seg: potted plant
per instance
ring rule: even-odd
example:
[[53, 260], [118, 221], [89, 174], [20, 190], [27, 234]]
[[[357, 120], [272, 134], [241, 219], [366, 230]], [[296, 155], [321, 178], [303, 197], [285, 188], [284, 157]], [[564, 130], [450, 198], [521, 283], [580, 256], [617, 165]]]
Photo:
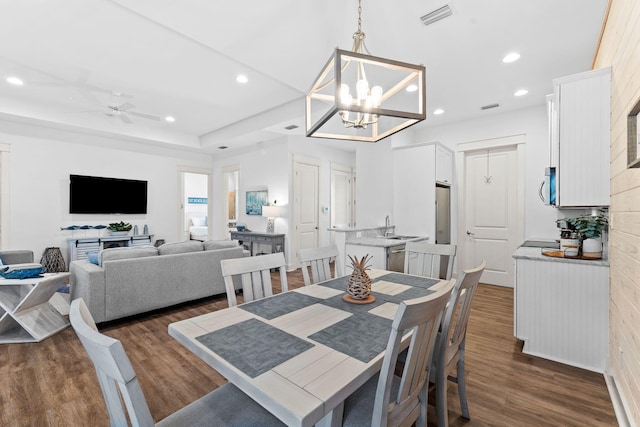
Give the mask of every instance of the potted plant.
[[602, 233], [608, 226], [607, 208], [600, 208], [597, 215], [584, 215], [574, 218], [566, 218], [567, 223], [574, 229], [579, 232], [582, 238], [582, 255], [586, 258], [602, 258]]
[[128, 223], [123, 223], [125, 222], [121, 221], [117, 223], [110, 223], [107, 228], [107, 229], [111, 235], [127, 235], [132, 228], [132, 225]]

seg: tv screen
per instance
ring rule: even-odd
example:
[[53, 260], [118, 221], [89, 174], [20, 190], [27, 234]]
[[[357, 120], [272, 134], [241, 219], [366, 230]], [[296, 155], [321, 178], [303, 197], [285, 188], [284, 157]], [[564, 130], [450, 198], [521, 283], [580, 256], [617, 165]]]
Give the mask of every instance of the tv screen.
[[76, 175], [70, 175], [70, 203], [69, 212], [73, 214], [147, 214], [147, 181]]

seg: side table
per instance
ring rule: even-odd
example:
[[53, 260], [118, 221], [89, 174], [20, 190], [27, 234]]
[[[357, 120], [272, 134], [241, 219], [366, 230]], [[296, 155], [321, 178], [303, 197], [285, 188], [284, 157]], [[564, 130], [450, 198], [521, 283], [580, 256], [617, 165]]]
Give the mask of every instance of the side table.
[[53, 273], [47, 274], [43, 277], [27, 279], [0, 279], [0, 344], [11, 343], [39, 342], [65, 328], [69, 325], [69, 321], [57, 311], [49, 301], [61, 285], [70, 277], [70, 273]]
[[231, 240], [238, 240], [241, 245], [247, 245], [252, 257], [255, 255], [254, 250], [254, 244], [266, 244], [271, 246], [271, 253], [280, 252], [284, 252], [285, 234], [264, 233], [241, 231], [231, 231], [230, 236]]

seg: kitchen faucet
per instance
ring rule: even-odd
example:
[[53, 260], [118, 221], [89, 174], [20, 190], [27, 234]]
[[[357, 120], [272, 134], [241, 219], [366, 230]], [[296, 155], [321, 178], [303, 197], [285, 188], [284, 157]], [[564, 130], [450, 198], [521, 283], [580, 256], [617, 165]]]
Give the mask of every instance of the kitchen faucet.
[[392, 234], [389, 230], [390, 226], [390, 220], [389, 215], [386, 215], [385, 220], [385, 233], [384, 237], [386, 237]]

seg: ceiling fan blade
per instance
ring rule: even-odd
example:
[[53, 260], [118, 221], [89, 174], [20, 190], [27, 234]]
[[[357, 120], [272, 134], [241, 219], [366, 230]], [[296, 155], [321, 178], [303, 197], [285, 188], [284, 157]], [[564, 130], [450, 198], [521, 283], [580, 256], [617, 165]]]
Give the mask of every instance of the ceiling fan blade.
[[115, 107], [115, 109], [119, 110], [120, 111], [126, 111], [135, 107], [136, 106], [128, 102], [127, 102]]
[[131, 124], [132, 122], [130, 118], [127, 115], [123, 114], [119, 114], [119, 116], [118, 116], [121, 120], [123, 122], [126, 124]]
[[150, 115], [148, 114], [132, 111], [128, 113], [130, 114], [139, 117], [151, 120], [155, 120], [157, 121], [161, 120], [161, 118], [157, 116]]

